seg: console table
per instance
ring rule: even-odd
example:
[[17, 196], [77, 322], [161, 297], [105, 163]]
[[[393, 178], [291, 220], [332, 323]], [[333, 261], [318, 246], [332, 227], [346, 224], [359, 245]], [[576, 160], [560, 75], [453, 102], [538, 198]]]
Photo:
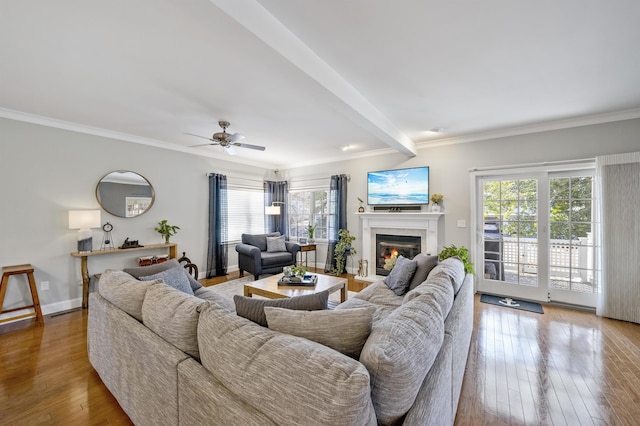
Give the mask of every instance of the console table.
[[81, 258], [81, 270], [83, 286], [82, 305], [83, 309], [88, 307], [88, 300], [90, 277], [88, 270], [88, 257], [93, 256], [107, 255], [117, 253], [166, 248], [169, 249], [169, 258], [177, 258], [177, 243], [164, 243], [162, 244], [152, 244], [141, 247], [123, 249], [119, 248], [106, 250], [99, 250], [88, 252], [72, 252], [70, 256]]

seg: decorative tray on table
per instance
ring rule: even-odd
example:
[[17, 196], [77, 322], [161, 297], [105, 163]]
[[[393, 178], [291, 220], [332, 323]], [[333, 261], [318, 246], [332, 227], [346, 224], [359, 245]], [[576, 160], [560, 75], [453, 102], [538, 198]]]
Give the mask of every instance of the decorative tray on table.
[[284, 276], [278, 280], [278, 285], [285, 286], [314, 286], [317, 282], [318, 278], [317, 275], [310, 274], [306, 274], [303, 276]]

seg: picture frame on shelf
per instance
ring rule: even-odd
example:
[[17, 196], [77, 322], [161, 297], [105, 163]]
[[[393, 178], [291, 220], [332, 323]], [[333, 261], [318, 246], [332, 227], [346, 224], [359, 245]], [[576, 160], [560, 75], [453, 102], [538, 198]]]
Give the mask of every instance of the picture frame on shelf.
[[298, 243], [302, 245], [304, 245], [308, 244], [308, 241], [306, 237], [299, 237], [298, 239]]

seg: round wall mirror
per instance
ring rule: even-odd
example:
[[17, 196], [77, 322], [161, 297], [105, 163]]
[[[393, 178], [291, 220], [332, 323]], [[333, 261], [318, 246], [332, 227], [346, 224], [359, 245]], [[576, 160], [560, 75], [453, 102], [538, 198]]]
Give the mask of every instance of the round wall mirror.
[[115, 216], [126, 218], [136, 217], [144, 213], [150, 209], [154, 202], [155, 196], [154, 190], [150, 182], [144, 177], [137, 173], [129, 171], [114, 171], [101, 178], [96, 188], [96, 198], [101, 207], [107, 212]]

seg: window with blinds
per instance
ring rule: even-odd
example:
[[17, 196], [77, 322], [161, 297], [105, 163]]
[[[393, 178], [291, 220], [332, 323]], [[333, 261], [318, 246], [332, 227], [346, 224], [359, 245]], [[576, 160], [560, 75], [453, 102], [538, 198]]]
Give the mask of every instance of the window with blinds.
[[240, 242], [242, 233], [252, 233], [257, 234], [265, 232], [264, 209], [264, 194], [262, 189], [238, 188], [229, 187], [227, 192], [228, 202], [228, 236], [227, 243], [235, 243]]

